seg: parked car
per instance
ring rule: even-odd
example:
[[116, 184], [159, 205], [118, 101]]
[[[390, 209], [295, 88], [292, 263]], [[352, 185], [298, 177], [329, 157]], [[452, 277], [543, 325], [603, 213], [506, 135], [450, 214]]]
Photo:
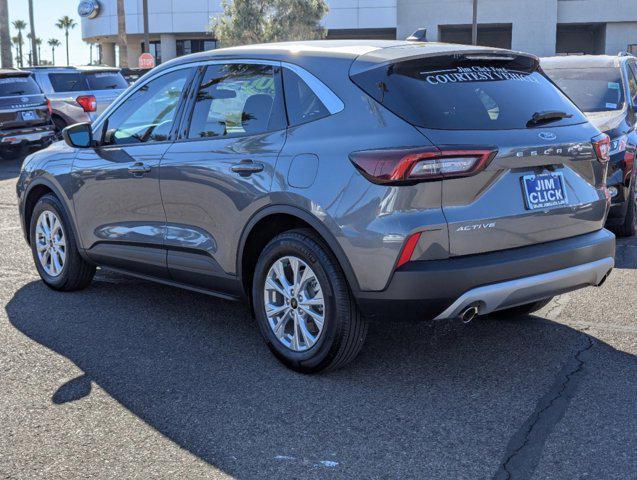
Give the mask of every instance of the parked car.
[[88, 287], [98, 266], [225, 298], [249, 302], [266, 343], [281, 362], [298, 371], [313, 372], [336, 368], [354, 359], [363, 344], [369, 319], [463, 319], [505, 310], [511, 316], [538, 310], [556, 294], [603, 282], [614, 266], [615, 236], [603, 228], [609, 204], [605, 186], [609, 141], [539, 70], [538, 57], [494, 48], [393, 41], [324, 41], [253, 46], [193, 54], [167, 62], [136, 83], [92, 124], [78, 124], [64, 130], [65, 141], [26, 158], [18, 181], [19, 211], [40, 277], [50, 288], [67, 291]]
[[637, 133], [635, 129], [637, 125], [637, 59], [629, 55], [609, 56], [603, 55], [595, 56], [587, 55], [583, 56], [550, 57], [541, 59], [542, 67], [546, 73], [584, 112], [592, 123], [611, 137], [611, 147], [608, 180], [612, 203], [606, 225], [619, 235], [629, 236], [637, 234], [637, 173], [634, 167], [635, 154], [637, 146]]
[[76, 67], [48, 67], [32, 67], [31, 70], [36, 81], [50, 100], [53, 108], [53, 120], [59, 132], [68, 125], [85, 122], [92, 122], [127, 88], [128, 84], [117, 68], [90, 66]]
[[145, 74], [150, 71], [150, 69], [132, 68], [122, 68], [121, 73], [129, 85], [131, 85], [141, 78]]
[[47, 147], [56, 137], [51, 119], [51, 108], [49, 103], [38, 86], [28, 72], [12, 69], [0, 69], [0, 158], [13, 158], [25, 153], [30, 149]]

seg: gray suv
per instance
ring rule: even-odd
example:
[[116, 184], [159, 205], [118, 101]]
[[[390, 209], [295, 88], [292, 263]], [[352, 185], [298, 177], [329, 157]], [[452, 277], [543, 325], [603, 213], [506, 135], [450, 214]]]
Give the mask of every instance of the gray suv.
[[52, 118], [57, 130], [59, 131], [71, 124], [94, 121], [129, 85], [118, 69], [109, 67], [87, 66], [80, 67], [33, 67], [29, 69], [39, 86], [50, 101], [53, 110]]
[[268, 347], [285, 365], [304, 373], [337, 368], [352, 360], [362, 347], [369, 319], [463, 319], [499, 312], [524, 315], [544, 306], [553, 295], [603, 282], [614, 266], [615, 237], [603, 227], [610, 203], [605, 181], [610, 141], [539, 71], [536, 56], [484, 47], [390, 41], [326, 41], [249, 46], [194, 54], [165, 63], [135, 84], [93, 123], [70, 126], [63, 131], [65, 140], [25, 159], [17, 187], [22, 223], [39, 273], [47, 286], [64, 292], [88, 287], [97, 266], [249, 304]]

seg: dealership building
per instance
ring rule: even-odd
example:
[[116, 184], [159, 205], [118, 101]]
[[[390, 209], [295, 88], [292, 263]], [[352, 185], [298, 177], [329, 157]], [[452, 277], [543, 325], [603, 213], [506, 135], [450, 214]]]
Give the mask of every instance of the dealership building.
[[[628, 49], [637, 54], [637, 15], [636, 0], [478, 0], [478, 43], [530, 52], [542, 56], [558, 54], [614, 54]], [[322, 21], [328, 32], [328, 38], [367, 39], [404, 39], [419, 28], [426, 28], [427, 40], [470, 44], [473, 0], [328, 0], [330, 11]], [[216, 48], [217, 41], [207, 30], [211, 20], [222, 12], [220, 0], [148, 0], [148, 16], [151, 50], [158, 63], [185, 54]], [[118, 29], [117, 0], [83, 0], [79, 7], [83, 39], [100, 45], [102, 63], [113, 65], [116, 63], [116, 48]], [[136, 66], [143, 38], [142, 0], [124, 0], [129, 66]]]

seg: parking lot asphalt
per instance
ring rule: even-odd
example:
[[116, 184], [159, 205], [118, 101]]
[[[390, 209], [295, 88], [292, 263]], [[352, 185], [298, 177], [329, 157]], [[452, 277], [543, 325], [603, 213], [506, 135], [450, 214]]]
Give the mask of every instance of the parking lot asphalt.
[[372, 324], [365, 347], [357, 360], [344, 370], [317, 376], [299, 375], [283, 368], [266, 349], [246, 306], [101, 271], [85, 292], [55, 293], [40, 282], [20, 229], [15, 191], [19, 162], [0, 162], [0, 359], [0, 478], [257, 478], [582, 479], [637, 479], [637, 238], [619, 240], [615, 271], [601, 288], [590, 288], [558, 297], [535, 316], [502, 319], [484, 318], [465, 326], [459, 322]]

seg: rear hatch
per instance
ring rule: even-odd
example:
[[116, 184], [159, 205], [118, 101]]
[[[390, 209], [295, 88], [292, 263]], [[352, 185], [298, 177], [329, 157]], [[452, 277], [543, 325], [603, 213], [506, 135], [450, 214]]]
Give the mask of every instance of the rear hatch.
[[390, 110], [412, 124], [441, 151], [463, 152], [492, 151], [489, 161], [468, 176], [442, 179], [442, 204], [449, 231], [450, 255], [456, 256], [501, 250], [556, 240], [602, 229], [607, 211], [607, 202], [603, 186], [607, 166], [599, 162], [592, 141], [599, 133], [574, 104], [539, 72], [536, 58], [500, 50], [471, 51], [450, 55], [434, 55], [395, 61], [354, 73], [351, 79]]
[[27, 72], [13, 72], [10, 74], [6, 73], [0, 74], [0, 130], [21, 129], [50, 123], [50, 115], [46, 99], [35, 82]]

